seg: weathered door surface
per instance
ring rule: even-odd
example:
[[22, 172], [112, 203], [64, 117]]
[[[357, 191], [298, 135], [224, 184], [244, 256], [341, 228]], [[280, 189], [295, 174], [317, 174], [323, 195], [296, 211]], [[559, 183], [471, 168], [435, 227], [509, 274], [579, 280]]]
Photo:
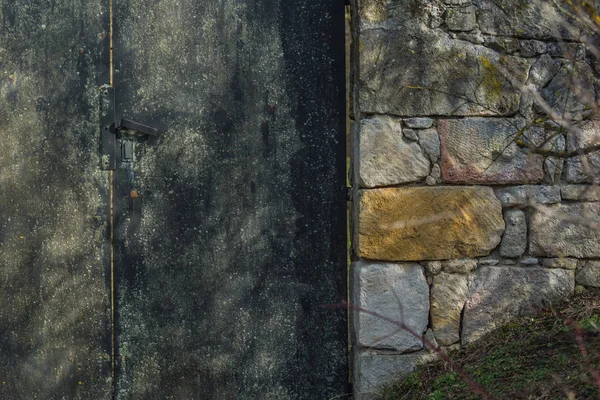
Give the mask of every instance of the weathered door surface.
[[0, 0], [0, 290], [0, 398], [131, 399], [327, 399], [347, 392], [347, 324], [345, 312], [320, 307], [346, 298], [344, 55], [344, 3], [316, 0], [293, 2], [278, 0], [113, 0], [113, 60], [116, 126], [122, 118], [155, 128], [158, 133], [130, 123], [120, 130], [109, 129], [116, 139], [116, 158], [102, 158], [107, 143], [102, 144], [100, 102], [107, 94], [109, 62], [109, 2], [81, 0]]
[[98, 104], [105, 43], [108, 32], [108, 2], [81, 0], [0, 0], [0, 399], [108, 399], [112, 394], [110, 348], [110, 299], [106, 290], [105, 273], [107, 249], [103, 247], [108, 218], [109, 173], [100, 169], [98, 145], [99, 137]]

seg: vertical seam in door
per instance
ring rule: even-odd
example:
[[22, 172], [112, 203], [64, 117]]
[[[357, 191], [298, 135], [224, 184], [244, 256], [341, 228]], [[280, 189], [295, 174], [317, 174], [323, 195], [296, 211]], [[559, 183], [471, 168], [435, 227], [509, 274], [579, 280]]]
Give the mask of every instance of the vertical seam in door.
[[[112, 399], [116, 399], [116, 391], [115, 370], [116, 362], [115, 357], [116, 353], [115, 336], [115, 297], [114, 274], [114, 188], [114, 170], [110, 170], [110, 271], [111, 321], [111, 372], [112, 394]], [[113, 4], [113, 0], [109, 0], [109, 56], [110, 86], [113, 87]]]

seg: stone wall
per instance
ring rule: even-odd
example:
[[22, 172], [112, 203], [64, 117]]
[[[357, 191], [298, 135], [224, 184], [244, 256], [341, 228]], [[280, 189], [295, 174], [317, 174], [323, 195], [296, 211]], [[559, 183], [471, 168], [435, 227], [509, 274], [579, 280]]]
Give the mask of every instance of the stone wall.
[[354, 260], [351, 278], [354, 390], [370, 398], [379, 385], [394, 376], [412, 371], [417, 364], [436, 358], [436, 354], [424, 344], [423, 337], [443, 349], [469, 345], [500, 324], [570, 296], [585, 286], [600, 286], [600, 191], [596, 185], [600, 176], [600, 152], [581, 152], [600, 143], [600, 125], [597, 109], [600, 66], [596, 60], [590, 29], [583, 17], [574, 18], [566, 2], [515, 0], [359, 0], [353, 7], [353, 138]]

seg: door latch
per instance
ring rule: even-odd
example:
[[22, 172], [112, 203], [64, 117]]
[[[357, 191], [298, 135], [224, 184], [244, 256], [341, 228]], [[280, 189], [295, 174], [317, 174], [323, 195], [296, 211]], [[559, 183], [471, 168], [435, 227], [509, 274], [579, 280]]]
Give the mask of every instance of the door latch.
[[[159, 135], [158, 129], [133, 121], [118, 117], [115, 108], [116, 101], [115, 96], [115, 88], [107, 85], [101, 87], [101, 114], [100, 118], [101, 126], [101, 165], [103, 170], [113, 170], [117, 168], [118, 161], [117, 156], [118, 147], [120, 147], [119, 132], [124, 129], [131, 130], [150, 136], [155, 137]], [[124, 148], [121, 151], [121, 159], [129, 160], [131, 149]], [[127, 146], [126, 142], [123, 143]]]

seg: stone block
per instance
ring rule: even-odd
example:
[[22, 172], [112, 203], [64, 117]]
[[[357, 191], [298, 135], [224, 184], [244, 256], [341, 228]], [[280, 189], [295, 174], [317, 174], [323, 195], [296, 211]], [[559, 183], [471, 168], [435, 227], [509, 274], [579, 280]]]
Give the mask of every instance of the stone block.
[[458, 259], [443, 261], [442, 264], [444, 272], [455, 274], [467, 274], [476, 269], [477, 267], [477, 260], [473, 259], [468, 259]]
[[443, 346], [447, 346], [459, 342], [460, 338], [460, 331], [461, 315], [468, 293], [468, 275], [450, 274], [443, 272], [438, 275], [434, 276], [431, 291], [431, 318], [432, 326], [436, 340]]
[[442, 270], [443, 266], [441, 261], [428, 261], [426, 262], [422, 262], [425, 268], [429, 275], [435, 275], [439, 274]]
[[483, 46], [449, 38], [446, 34], [436, 30], [431, 30], [411, 19], [410, 2], [399, 2], [395, 8], [398, 13], [406, 12], [406, 16], [386, 22], [386, 29], [366, 29], [361, 31], [360, 75], [358, 88], [361, 111], [368, 114], [390, 114], [409, 117], [417, 115], [463, 115], [511, 115], [518, 111], [521, 92], [507, 79], [507, 74], [519, 84], [526, 83], [529, 61], [517, 57], [502, 55]]
[[496, 199], [491, 188], [476, 187], [413, 187], [364, 190], [359, 193], [358, 242], [358, 254], [361, 258], [378, 260], [401, 261], [438, 260], [485, 256], [499, 244], [504, 228], [500, 202]]
[[559, 268], [563, 269], [574, 270], [577, 268], [578, 260], [573, 258], [548, 258], [543, 261], [543, 266], [547, 268]]
[[359, 179], [361, 187], [371, 187], [392, 185], [411, 182], [415, 182], [425, 179], [430, 171], [430, 163], [417, 143], [405, 140], [402, 135], [401, 120], [395, 118], [383, 116], [378, 116], [362, 120], [359, 137]]
[[437, 349], [438, 349], [439, 345], [432, 330], [428, 329], [425, 333], [423, 343], [424, 341], [424, 347], [429, 353], [433, 353]]
[[398, 380], [407, 375], [413, 372], [418, 365], [433, 361], [438, 358], [437, 354], [431, 354], [425, 351], [411, 354], [397, 355], [399, 354], [380, 354], [369, 351], [355, 351], [354, 358], [354, 377], [353, 381], [354, 385], [355, 399], [360, 400], [369, 400], [378, 399], [378, 391], [382, 386]]
[[595, 287], [600, 287], [600, 261], [595, 260], [591, 261], [587, 261], [581, 270], [577, 272], [576, 277], [576, 282], [581, 285]]
[[563, 200], [587, 201], [592, 202], [600, 201], [600, 187], [593, 185], [563, 185], [561, 188], [561, 195]]
[[570, 257], [585, 258], [600, 257], [600, 229], [600, 203], [575, 203], [573, 204], [556, 204], [548, 206], [534, 212], [530, 222], [530, 251], [532, 255], [539, 256]]
[[523, 121], [519, 119], [477, 118], [467, 118], [465, 119], [448, 119], [438, 121], [438, 127], [441, 143], [441, 165], [443, 181], [453, 183], [475, 183], [504, 184], [528, 182], [533, 183], [539, 182], [544, 178], [543, 167], [543, 156], [530, 153], [525, 149], [519, 148], [515, 143], [511, 143]]
[[416, 132], [419, 140], [419, 143], [425, 154], [429, 156], [430, 161], [433, 163], [437, 162], [440, 156], [440, 139], [436, 129], [424, 129]]
[[495, 189], [495, 193], [502, 204], [503, 207], [520, 206], [525, 206], [532, 203], [537, 204], [548, 204], [559, 203], [561, 200], [560, 187], [547, 185], [524, 185], [522, 186], [517, 186]]
[[[561, 67], [548, 84], [542, 89], [540, 93], [545, 102], [549, 106], [561, 114], [579, 121], [582, 113], [595, 106], [595, 87], [599, 82], [594, 76], [592, 68], [585, 62], [563, 63]], [[543, 112], [543, 108], [538, 106], [537, 109]]]
[[477, 27], [477, 22], [476, 17], [475, 8], [471, 6], [467, 6], [465, 7], [456, 7], [450, 8], [446, 11], [445, 22], [449, 30], [454, 31], [471, 31]]
[[[405, 263], [399, 264], [358, 262], [354, 264], [353, 303], [359, 310], [353, 310], [353, 323], [357, 346], [393, 350], [399, 352], [417, 351], [423, 348], [421, 336], [427, 329], [429, 308], [429, 287], [422, 267], [415, 263]], [[375, 312], [383, 317], [372, 315], [362, 310]]]
[[573, 294], [575, 285], [574, 272], [562, 269], [552, 269], [531, 267], [527, 268], [495, 266], [497, 267], [483, 267], [477, 270], [469, 286], [469, 293], [464, 309], [461, 342], [465, 344], [470, 343], [480, 338], [486, 333], [508, 322], [516, 317], [532, 314], [544, 307], [567, 298]]
[[569, 13], [564, 12], [559, 2], [541, 0], [527, 1], [501, 0], [472, 0], [477, 9], [479, 26], [483, 33], [495, 36], [516, 37], [543, 40], [550, 40], [555, 41], [560, 39], [577, 40], [582, 24], [569, 17]]
[[525, 40], [521, 42], [521, 46], [520, 57], [534, 57], [547, 51], [546, 43], [540, 41], [534, 40]]
[[525, 257], [527, 258], [520, 259], [517, 264], [518, 266], [523, 267], [539, 266], [539, 261], [537, 258], [531, 257]]
[[433, 119], [431, 118], [420, 118], [414, 117], [416, 118], [409, 118], [404, 120], [405, 125], [409, 128], [418, 129], [426, 129], [432, 127], [433, 123]]
[[527, 224], [524, 212], [520, 210], [507, 210], [504, 214], [506, 229], [501, 242], [499, 250], [500, 257], [520, 257], [525, 252], [527, 244]]
[[[600, 150], [592, 153], [568, 159], [566, 162], [566, 178], [569, 183], [596, 182], [600, 182]], [[570, 152], [588, 148], [588, 147], [600, 145], [600, 121], [585, 121], [580, 125], [581, 130], [578, 134], [572, 133], [567, 136], [567, 150]]]

